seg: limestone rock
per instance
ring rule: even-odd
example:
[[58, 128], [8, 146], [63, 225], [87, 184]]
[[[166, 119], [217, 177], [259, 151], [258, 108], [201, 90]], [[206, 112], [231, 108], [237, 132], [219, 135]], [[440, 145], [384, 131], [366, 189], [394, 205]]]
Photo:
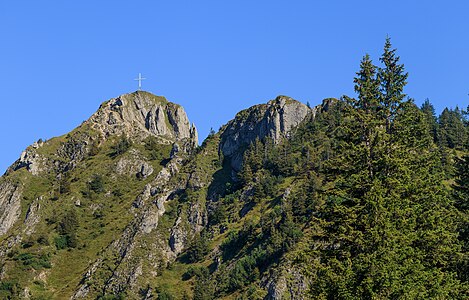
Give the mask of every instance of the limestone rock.
[[21, 168], [25, 168], [34, 175], [39, 175], [39, 173], [43, 170], [44, 158], [43, 158], [38, 154], [34, 148], [30, 147], [29, 148], [25, 150], [21, 153], [20, 157], [9, 169], [17, 170]]
[[145, 178], [149, 176], [153, 173], [154, 170], [152, 166], [149, 164], [145, 162], [141, 164], [140, 171], [141, 172], [137, 173], [137, 177], [141, 178]]
[[3, 181], [5, 182], [0, 183], [0, 236], [5, 234], [15, 223], [19, 218], [21, 214], [21, 188], [7, 181]]
[[182, 252], [186, 243], [187, 237], [187, 232], [183, 229], [182, 224], [182, 220], [180, 215], [176, 221], [176, 222], [171, 231], [171, 233], [169, 243], [170, 246], [172, 251], [177, 255]]
[[41, 207], [40, 202], [43, 198], [42, 196], [40, 197], [35, 199], [30, 205], [26, 214], [26, 216], [24, 222], [24, 231], [27, 235], [31, 235], [34, 231], [34, 228], [37, 223], [39, 223], [40, 219], [39, 211]]
[[220, 150], [224, 156], [231, 158], [231, 165], [235, 171], [239, 171], [241, 168], [244, 150], [257, 138], [262, 139], [267, 138], [271, 138], [275, 143], [279, 143], [283, 138], [288, 138], [291, 130], [300, 124], [311, 111], [307, 106], [291, 98], [284, 96], [279, 96], [274, 100], [270, 101], [266, 104], [257, 105], [238, 113], [234, 119], [228, 123], [221, 135]]
[[168, 139], [170, 141], [188, 139], [195, 139], [198, 135], [192, 131], [196, 129], [190, 125], [188, 118], [183, 108], [179, 105], [169, 102], [163, 97], [154, 95], [147, 92], [139, 91], [130, 94], [126, 94], [110, 100], [102, 104], [98, 111], [86, 122], [95, 129], [101, 132], [105, 138], [112, 135], [117, 136], [123, 135], [141, 140], [150, 135]]
[[150, 163], [147, 162], [145, 157], [143, 157], [136, 149], [131, 149], [127, 154], [119, 159], [115, 166], [115, 170], [117, 174], [122, 175], [132, 176], [136, 176], [143, 179], [151, 175], [154, 170]]
[[[188, 245], [188, 243], [193, 236], [198, 233], [203, 229], [207, 222], [207, 213], [204, 207], [197, 202], [193, 202], [189, 208], [186, 214], [179, 213], [179, 216], [171, 230], [169, 242], [172, 251], [177, 255], [181, 253]], [[185, 214], [184, 218], [180, 217]]]

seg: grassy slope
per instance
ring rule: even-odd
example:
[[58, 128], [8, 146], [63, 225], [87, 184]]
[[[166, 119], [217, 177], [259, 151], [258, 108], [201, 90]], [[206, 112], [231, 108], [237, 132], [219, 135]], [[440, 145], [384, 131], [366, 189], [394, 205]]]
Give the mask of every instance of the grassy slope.
[[[129, 156], [128, 152], [114, 158], [110, 158], [111, 146], [116, 143], [118, 139], [111, 139], [102, 144], [97, 155], [86, 158], [76, 168], [69, 172], [70, 192], [63, 194], [58, 194], [58, 181], [55, 173], [32, 176], [26, 169], [21, 169], [8, 175], [9, 179], [24, 183], [22, 207], [22, 219], [24, 219], [27, 209], [34, 199], [41, 197], [39, 214], [41, 215], [41, 220], [34, 233], [23, 241], [22, 245], [15, 247], [7, 260], [8, 270], [6, 278], [8, 282], [17, 282], [21, 288], [29, 286], [34, 297], [59, 298], [72, 294], [87, 267], [98, 257], [101, 251], [117, 238], [132, 218], [129, 209], [136, 196], [142, 191], [144, 186], [153, 179], [161, 168], [160, 161], [169, 156], [170, 146], [161, 144], [158, 152], [159, 158], [150, 161], [154, 169], [153, 174], [144, 180], [140, 180], [135, 176], [119, 175], [115, 174], [114, 166], [121, 157]], [[75, 210], [79, 221], [77, 232], [78, 244], [76, 248], [58, 250], [55, 245], [54, 240], [58, 236], [57, 227], [62, 216], [69, 210]], [[67, 140], [69, 136], [50, 139], [39, 151], [45, 157], [57, 159], [56, 153], [61, 144]], [[92, 192], [90, 197], [86, 197], [82, 192], [87, 190], [87, 183], [96, 174], [101, 175], [104, 180], [104, 191], [99, 193]], [[17, 257], [31, 254], [38, 257], [44, 255], [50, 263], [52, 268], [31, 264], [27, 265]], [[136, 144], [132, 148], [136, 149], [145, 157], [150, 157], [149, 151], [142, 145]], [[23, 224], [18, 222], [15, 229], [19, 229]], [[79, 206], [74, 205], [78, 198], [81, 202]], [[41, 243], [37, 242], [40, 237], [44, 237]]]

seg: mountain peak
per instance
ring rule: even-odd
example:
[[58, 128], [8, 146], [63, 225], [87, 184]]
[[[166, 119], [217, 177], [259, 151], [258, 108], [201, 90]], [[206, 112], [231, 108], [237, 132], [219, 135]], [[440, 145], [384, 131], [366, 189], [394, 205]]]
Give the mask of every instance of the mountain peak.
[[102, 103], [97, 111], [81, 125], [65, 136], [54, 138], [44, 143], [35, 143], [27, 148], [16, 162], [8, 169], [7, 173], [18, 169], [25, 168], [34, 175], [38, 175], [44, 171], [52, 169], [68, 169], [91, 153], [94, 145], [98, 145], [109, 139], [117, 137], [125, 137], [134, 142], [140, 143], [149, 137], [157, 137], [159, 142], [165, 144], [170, 144], [178, 142], [183, 145], [183, 149], [188, 150], [193, 149], [198, 143], [198, 136], [196, 126], [190, 123], [182, 106], [168, 101], [165, 97], [158, 96], [142, 90], [116, 97]]
[[289, 131], [301, 123], [311, 110], [308, 106], [290, 97], [281, 95], [266, 103], [253, 106], [238, 113], [234, 119], [228, 123], [225, 129], [221, 135], [220, 150], [225, 157], [231, 158], [231, 165], [235, 171], [239, 171], [242, 165], [243, 153], [252, 142], [257, 139], [271, 138], [277, 144], [284, 138], [288, 137]]
[[[122, 95], [104, 102], [99, 109], [87, 122], [95, 129], [102, 133], [104, 137], [111, 135], [123, 135], [134, 138], [144, 138], [151, 135], [172, 140], [180, 140], [197, 136], [195, 126], [190, 124], [187, 116], [182, 106], [168, 101], [165, 97], [159, 96], [143, 91], [138, 91], [131, 93]], [[193, 141], [196, 145], [198, 141]]]

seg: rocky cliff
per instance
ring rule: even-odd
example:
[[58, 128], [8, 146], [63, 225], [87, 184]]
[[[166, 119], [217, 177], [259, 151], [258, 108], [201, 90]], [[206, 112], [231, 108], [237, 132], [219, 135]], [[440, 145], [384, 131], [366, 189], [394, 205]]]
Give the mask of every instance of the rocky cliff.
[[21, 188], [14, 184], [8, 181], [3, 181], [0, 185], [0, 236], [5, 234], [15, 223], [19, 219], [21, 212]]
[[98, 130], [104, 137], [116, 135], [123, 135], [142, 138], [151, 135], [167, 138], [172, 141], [177, 140], [190, 139], [197, 145], [197, 132], [195, 126], [190, 124], [187, 116], [184, 110], [180, 105], [169, 102], [163, 97], [153, 95], [149, 93], [141, 91], [120, 96], [112, 99], [102, 104], [99, 110], [86, 122], [90, 124], [92, 128]]
[[312, 110], [304, 104], [286, 96], [278, 96], [275, 100], [271, 100], [266, 104], [257, 105], [238, 113], [233, 120], [229, 122], [221, 135], [220, 150], [224, 156], [231, 159], [231, 165], [235, 171], [239, 171], [242, 164], [244, 150], [256, 139], [262, 140], [266, 138], [272, 139], [275, 143], [279, 143], [283, 138], [288, 138], [290, 131], [301, 123]]

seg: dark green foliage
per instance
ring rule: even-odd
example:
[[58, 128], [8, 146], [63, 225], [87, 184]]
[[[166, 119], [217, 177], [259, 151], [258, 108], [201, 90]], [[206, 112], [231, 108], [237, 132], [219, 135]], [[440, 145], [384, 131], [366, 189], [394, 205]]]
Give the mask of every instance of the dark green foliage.
[[190, 263], [191, 262], [196, 262], [202, 259], [208, 253], [209, 249], [208, 239], [206, 235], [204, 234], [200, 234], [202, 235], [197, 235], [192, 242], [191, 245], [187, 251], [187, 257]]
[[467, 282], [469, 281], [469, 155], [466, 155], [461, 158], [457, 158], [456, 166], [455, 183], [453, 186], [453, 196], [455, 200], [455, 205], [459, 212], [458, 230], [460, 239], [462, 243], [462, 252], [464, 255], [457, 264], [459, 274], [461, 279]]
[[34, 242], [30, 240], [26, 241], [22, 243], [22, 248], [25, 249], [32, 247], [34, 244]]
[[38, 244], [46, 246], [49, 245], [49, 239], [47, 235], [43, 234], [42, 234], [37, 238], [37, 242]]
[[20, 296], [20, 292], [22, 291], [18, 283], [13, 281], [0, 281], [0, 299], [21, 299]]
[[[379, 69], [378, 78], [381, 88], [377, 96], [366, 88], [356, 88], [359, 95], [358, 100], [346, 99], [353, 109], [344, 109], [340, 124], [335, 130], [336, 147], [332, 147], [332, 155], [326, 162], [324, 170], [326, 177], [333, 183], [332, 187], [322, 194], [326, 201], [320, 216], [326, 230], [325, 239], [326, 246], [318, 252], [321, 258], [311, 296], [341, 299], [399, 298], [403, 296], [413, 298], [450, 298], [461, 290], [457, 278], [452, 270], [454, 254], [460, 252], [455, 232], [455, 223], [451, 222], [454, 211], [447, 193], [440, 180], [443, 176], [438, 166], [439, 162], [438, 152], [434, 147], [428, 121], [423, 113], [410, 101], [402, 102], [406, 75], [387, 39], [382, 60], [386, 68]], [[364, 82], [362, 74], [369, 74], [370, 80], [374, 77], [373, 73], [362, 69], [368, 66], [366, 57], [356, 82]], [[370, 97], [375, 97], [375, 104], [379, 102], [377, 109], [369, 109]]]
[[228, 214], [226, 208], [226, 206], [221, 203], [214, 209], [209, 216], [210, 224], [213, 225], [219, 224], [223, 222], [227, 218]]
[[469, 155], [467, 154], [460, 158], [456, 158], [456, 169], [454, 189], [454, 194], [456, 201], [456, 207], [461, 210], [465, 211], [469, 211]]
[[61, 194], [66, 194], [70, 193], [70, 183], [68, 173], [64, 173], [60, 178], [58, 182], [59, 188], [58, 187], [58, 192]]
[[64, 249], [68, 246], [67, 237], [63, 235], [61, 235], [57, 237], [54, 240], [55, 245], [58, 250]]
[[440, 115], [438, 119], [438, 124], [439, 128], [438, 133], [438, 140], [440, 144], [445, 147], [452, 148], [460, 150], [468, 149], [468, 130], [465, 126], [465, 118], [463, 112], [459, 108], [451, 109], [445, 108]]
[[99, 154], [100, 150], [99, 142], [95, 141], [93, 141], [92, 143], [91, 141], [90, 147], [88, 153], [89, 156], [97, 156], [95, 155]]
[[193, 300], [210, 300], [215, 299], [214, 292], [215, 294], [215, 288], [213, 283], [210, 279], [209, 269], [205, 268], [199, 268], [200, 272], [196, 275]]
[[117, 141], [117, 143], [111, 147], [111, 153], [108, 155], [113, 158], [123, 154], [129, 150], [132, 145], [131, 141], [127, 138], [127, 137], [123, 136]]
[[15, 259], [16, 260], [20, 262], [25, 266], [29, 268], [32, 268], [36, 270], [40, 270], [44, 268], [51, 268], [51, 264], [49, 260], [50, 259], [49, 255], [41, 254], [36, 254], [25, 252], [27, 253], [22, 253], [16, 256]]
[[438, 124], [438, 120], [436, 116], [434, 107], [433, 106], [427, 98], [423, 104], [422, 103], [421, 109], [425, 116], [428, 124], [428, 126], [430, 129], [430, 133], [433, 138], [433, 140], [436, 144], [438, 141], [438, 131], [439, 129]]
[[215, 134], [215, 132], [213, 128], [211, 127], [208, 135], [209, 137], [213, 137]]
[[58, 228], [58, 232], [61, 234], [66, 235], [75, 232], [78, 226], [78, 219], [75, 209], [70, 209], [72, 210], [67, 211], [64, 215], [59, 223]]
[[161, 160], [164, 156], [164, 152], [162, 146], [158, 141], [156, 137], [152, 136], [150, 136], [144, 141], [145, 143], [145, 148], [149, 153], [149, 159], [152, 160]]
[[223, 258], [224, 260], [228, 260], [234, 257], [237, 253], [245, 244], [252, 230], [252, 228], [247, 229], [249, 230], [242, 230], [238, 232], [236, 231], [230, 231], [221, 246], [221, 248], [223, 252]]
[[54, 241], [57, 249], [63, 249], [67, 247], [73, 248], [77, 247], [77, 239], [76, 232], [79, 225], [78, 219], [76, 213], [77, 212], [73, 209], [66, 212], [62, 218], [58, 225], [57, 230], [60, 236], [56, 237]]
[[104, 192], [104, 182], [103, 178], [100, 174], [96, 174], [94, 175], [93, 175], [91, 180], [88, 184], [90, 190], [96, 193], [100, 193]]
[[247, 256], [238, 260], [233, 268], [230, 273], [228, 285], [228, 293], [239, 289], [258, 279], [259, 275], [259, 271], [256, 266], [256, 259], [252, 256]]
[[391, 122], [397, 113], [401, 103], [406, 96], [403, 92], [404, 87], [407, 83], [408, 73], [404, 72], [404, 65], [399, 63], [400, 58], [396, 54], [396, 49], [392, 49], [390, 38], [387, 38], [384, 47], [384, 51], [380, 59], [380, 60], [384, 65], [384, 67], [378, 69], [377, 78], [380, 84], [380, 95], [379, 93], [380, 110], [379, 114], [386, 120], [386, 131], [389, 133], [391, 129]]

